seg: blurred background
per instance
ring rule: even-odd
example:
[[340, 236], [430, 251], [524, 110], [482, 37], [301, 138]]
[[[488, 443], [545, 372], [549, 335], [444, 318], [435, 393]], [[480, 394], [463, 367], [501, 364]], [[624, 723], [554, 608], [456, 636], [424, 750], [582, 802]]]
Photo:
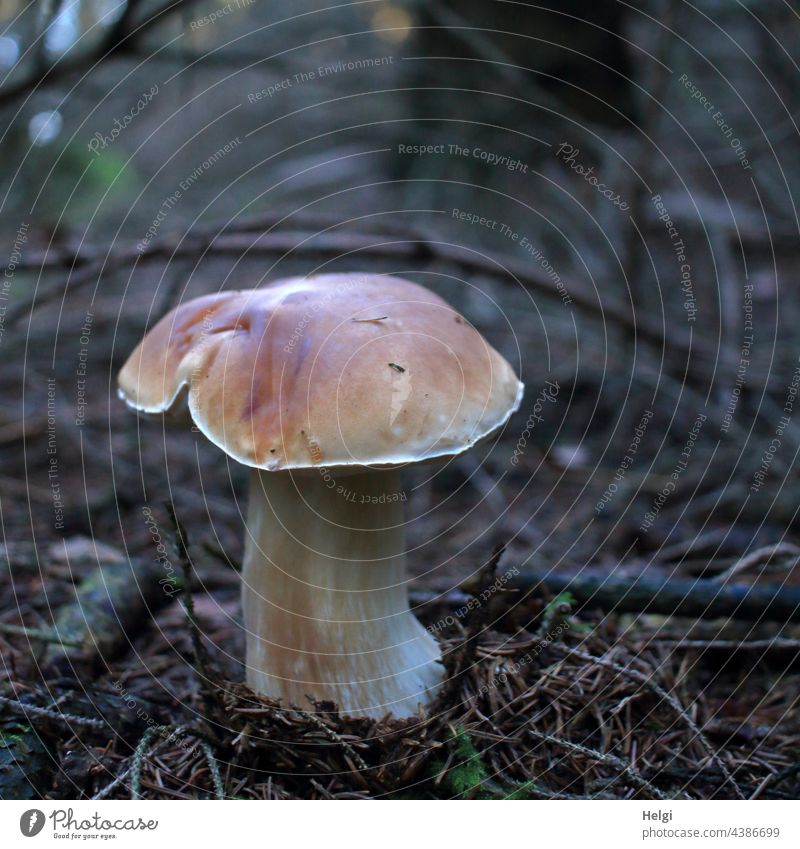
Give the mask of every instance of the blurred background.
[[[800, 366], [798, 256], [800, 16], [791, 2], [706, 0], [471, 2], [268, 3], [263, 0], [0, 0], [0, 252], [6, 268], [0, 283], [0, 516], [11, 580], [4, 583], [4, 624], [43, 628], [102, 557], [154, 558], [154, 534], [141, 509], [149, 506], [166, 537], [164, 502], [171, 501], [188, 531], [206, 591], [197, 603], [209, 641], [228, 650], [239, 639], [237, 579], [245, 473], [197, 434], [136, 420], [116, 398], [116, 373], [147, 328], [181, 300], [222, 289], [255, 287], [288, 275], [357, 270], [401, 275], [434, 289], [460, 310], [513, 364], [528, 388], [521, 408], [495, 443], [435, 470], [409, 471], [409, 566], [420, 616], [481, 570], [498, 542], [507, 543], [506, 562], [541, 571], [714, 579], [732, 569], [752, 583], [777, 575], [788, 586], [796, 585]], [[179, 612], [170, 605], [136, 647], [151, 658], [180, 649]], [[537, 406], [537, 397], [556, 383], [556, 401]], [[159, 684], [169, 691], [172, 666], [165, 660]], [[753, 634], [774, 635], [775, 625], [756, 624]]]

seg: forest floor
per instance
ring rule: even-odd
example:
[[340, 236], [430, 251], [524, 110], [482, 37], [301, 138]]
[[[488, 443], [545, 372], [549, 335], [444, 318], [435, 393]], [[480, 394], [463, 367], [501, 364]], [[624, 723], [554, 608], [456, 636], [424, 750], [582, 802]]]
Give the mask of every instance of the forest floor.
[[[698, 438], [695, 463], [650, 535], [636, 531], [664, 478], [631, 471], [610, 505], [596, 509], [641, 414], [629, 416], [615, 441], [608, 435], [616, 388], [601, 398], [589, 391], [591, 376], [559, 376], [573, 419], [597, 423], [573, 439], [532, 438], [519, 465], [508, 467], [532, 399], [497, 442], [472, 460], [409, 477], [411, 599], [417, 616], [441, 639], [450, 679], [439, 701], [417, 719], [402, 722], [341, 717], [331, 705], [282, 707], [253, 695], [243, 684], [238, 564], [241, 548], [242, 471], [191, 435], [138, 421], [114, 399], [113, 370], [139, 330], [113, 333], [115, 301], [94, 306], [87, 406], [75, 426], [75, 352], [57, 358], [46, 344], [47, 310], [3, 380], [25, 400], [5, 403], [1, 425], [4, 548], [0, 569], [0, 797], [7, 798], [323, 798], [338, 797], [513, 798], [795, 798], [800, 790], [800, 633], [796, 624], [736, 616], [670, 616], [648, 610], [622, 612], [536, 584], [507, 590], [496, 575], [526, 574], [532, 565], [557, 573], [581, 570], [630, 579], [673, 579], [796, 589], [798, 552], [791, 542], [795, 508], [790, 498], [773, 497], [768, 510], [743, 513], [734, 484], [703, 477], [704, 457], [719, 448]], [[682, 448], [694, 419], [658, 409], [643, 439], [640, 456], [658, 456], [667, 472]], [[171, 502], [189, 539], [188, 583], [166, 504]], [[86, 318], [81, 309], [63, 318], [64, 333], [76, 333]], [[599, 471], [587, 460], [611, 445], [611, 456]], [[461, 616], [471, 591], [484, 600]], [[498, 542], [507, 545], [499, 565], [492, 553]], [[672, 447], [650, 443], [667, 433]]]

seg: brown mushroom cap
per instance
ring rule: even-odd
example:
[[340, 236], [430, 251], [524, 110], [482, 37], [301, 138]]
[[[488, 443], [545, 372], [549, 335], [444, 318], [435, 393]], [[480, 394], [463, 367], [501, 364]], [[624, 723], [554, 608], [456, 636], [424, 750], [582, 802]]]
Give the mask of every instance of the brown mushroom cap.
[[144, 414], [164, 414], [178, 409], [187, 393], [190, 414], [197, 427], [214, 443], [242, 464], [269, 470], [397, 465], [459, 454], [500, 428], [519, 406], [523, 388], [509, 363], [462, 317], [442, 299], [425, 288], [399, 278], [359, 274], [334, 274], [280, 281], [260, 289], [228, 292], [198, 298], [173, 309], [150, 330], [123, 367], [119, 376], [119, 395], [130, 407]]

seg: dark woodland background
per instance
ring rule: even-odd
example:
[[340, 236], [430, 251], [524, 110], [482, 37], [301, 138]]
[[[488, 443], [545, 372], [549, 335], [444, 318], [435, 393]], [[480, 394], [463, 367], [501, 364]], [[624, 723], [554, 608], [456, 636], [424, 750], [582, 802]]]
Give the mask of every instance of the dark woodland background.
[[[0, 522], [0, 797], [342, 797], [389, 796], [793, 798], [800, 789], [798, 483], [800, 351], [798, 265], [800, 14], [783, 0], [599, 2], [299, 2], [159, 0], [1, 0], [0, 5], [0, 257]], [[485, 578], [498, 544], [507, 546], [498, 569], [518, 569], [518, 586], [494, 595], [478, 621], [454, 621], [443, 633], [462, 687], [444, 712], [405, 734], [334, 718], [322, 729], [304, 716], [243, 721], [238, 565], [246, 473], [195, 433], [137, 421], [116, 398], [116, 372], [148, 326], [182, 299], [299, 274], [355, 270], [398, 274], [433, 288], [459, 309], [513, 364], [528, 388], [521, 408], [497, 441], [435, 471], [408, 471], [411, 601], [426, 624], [448, 617]], [[494, 695], [471, 698], [481, 680], [540, 641], [557, 619], [570, 626]], [[193, 577], [185, 578], [167, 502], [186, 531]], [[531, 427], [536, 400], [549, 381], [559, 383], [557, 399]]]

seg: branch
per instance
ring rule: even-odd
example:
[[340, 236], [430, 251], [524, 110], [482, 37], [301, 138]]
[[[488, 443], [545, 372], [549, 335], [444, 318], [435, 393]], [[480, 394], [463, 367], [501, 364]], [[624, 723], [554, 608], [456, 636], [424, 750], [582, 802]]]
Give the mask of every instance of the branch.
[[[719, 583], [711, 580], [635, 577], [630, 578], [532, 571], [513, 576], [504, 587], [508, 590], [516, 590], [527, 595], [544, 588], [553, 595], [570, 592], [581, 606], [622, 613], [653, 613], [661, 615], [711, 619], [727, 617], [750, 622], [772, 621], [781, 623], [800, 622], [800, 588], [773, 584], [752, 585]], [[510, 596], [512, 604], [518, 605], [522, 599], [519, 594]]]
[[[534, 293], [565, 304], [565, 299], [591, 315], [661, 349], [668, 346], [671, 353], [686, 355], [691, 352], [713, 358], [713, 350], [698, 338], [670, 331], [668, 343], [661, 321], [653, 320], [616, 299], [601, 299], [600, 293], [573, 280], [560, 279], [560, 286], [546, 273], [531, 263], [443, 241], [428, 239], [410, 231], [404, 238], [396, 228], [382, 236], [359, 232], [332, 232], [335, 222], [324, 230], [267, 232], [251, 233], [247, 224], [244, 229], [199, 229], [178, 241], [163, 239], [139, 246], [131, 245], [110, 251], [103, 256], [96, 250], [59, 249], [42, 252], [30, 251], [16, 266], [17, 270], [81, 270], [71, 276], [66, 285], [73, 291], [95, 281], [99, 275], [126, 269], [137, 263], [221, 255], [243, 256], [312, 257], [325, 260], [339, 259], [352, 254], [375, 260], [406, 263], [443, 262], [466, 273], [483, 275], [506, 283], [513, 282]], [[58, 285], [42, 293], [35, 304], [23, 304], [7, 312], [6, 323], [9, 328], [23, 316], [64, 294], [64, 283], [60, 281]]]
[[715, 577], [715, 581], [719, 583], [726, 583], [739, 574], [758, 566], [766, 567], [770, 565], [778, 565], [770, 563], [774, 558], [785, 563], [786, 572], [795, 568], [800, 561], [800, 548], [789, 543], [779, 543], [758, 549], [743, 557], [736, 562], [726, 571]]
[[102, 62], [123, 54], [131, 49], [136, 41], [157, 24], [161, 23], [175, 12], [198, 1], [196, 0], [167, 0], [137, 25], [130, 22], [134, 6], [138, 5], [137, 0], [129, 0], [121, 17], [97, 46], [86, 51], [75, 54], [68, 54], [48, 67], [36, 66], [20, 80], [0, 87], [0, 107], [5, 105], [44, 86], [63, 81], [64, 77], [84, 70], [89, 71]]
[[691, 731], [711, 761], [721, 772], [725, 780], [732, 786], [737, 797], [741, 799], [745, 797], [725, 762], [697, 725], [694, 719], [673, 693], [665, 690], [656, 680], [654, 674], [647, 675], [629, 666], [623, 666], [605, 657], [598, 657], [576, 648], [569, 648], [554, 643], [552, 649], [568, 656], [574, 656], [588, 663], [595, 664], [615, 672], [619, 675], [636, 681], [656, 694], [673, 709]]
[[526, 733], [535, 738], [555, 745], [584, 756], [591, 761], [609, 766], [613, 769], [618, 770], [620, 779], [623, 775], [638, 789], [645, 791], [653, 799], [667, 801], [667, 797], [657, 788], [645, 779], [633, 765], [611, 753], [598, 751], [584, 745], [567, 740], [532, 728], [528, 726], [525, 730]]
[[107, 562], [97, 566], [81, 583], [75, 591], [75, 598], [61, 608], [52, 630], [56, 640], [52, 641], [44, 665], [51, 666], [66, 675], [74, 675], [75, 665], [102, 663], [129, 647], [136, 634], [150, 623], [155, 612], [168, 603], [177, 591], [170, 582], [164, 562], [149, 559], [133, 560], [124, 559], [118, 562]]

